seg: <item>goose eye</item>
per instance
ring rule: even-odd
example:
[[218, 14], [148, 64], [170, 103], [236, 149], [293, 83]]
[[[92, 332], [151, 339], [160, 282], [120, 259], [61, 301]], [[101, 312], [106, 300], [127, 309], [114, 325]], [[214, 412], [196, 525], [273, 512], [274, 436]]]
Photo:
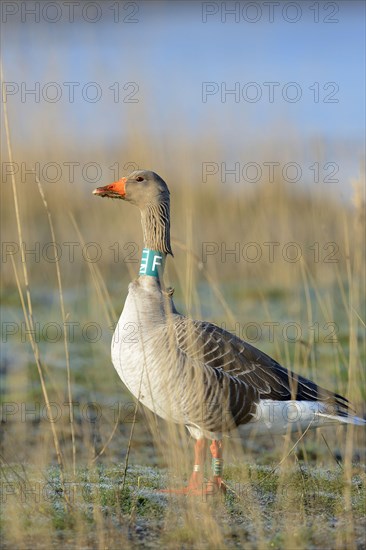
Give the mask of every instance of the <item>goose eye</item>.
[[136, 178], [136, 181], [140, 182], [144, 180], [144, 178], [140, 176]]

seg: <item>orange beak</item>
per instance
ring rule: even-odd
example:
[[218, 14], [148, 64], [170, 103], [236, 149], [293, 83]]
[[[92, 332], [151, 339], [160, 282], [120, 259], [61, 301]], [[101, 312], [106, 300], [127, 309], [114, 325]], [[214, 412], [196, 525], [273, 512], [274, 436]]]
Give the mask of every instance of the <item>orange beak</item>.
[[93, 192], [94, 195], [97, 195], [102, 197], [106, 197], [124, 199], [125, 197], [125, 184], [128, 178], [124, 177], [119, 180], [109, 185], [103, 186], [105, 187], [100, 187], [96, 188]]

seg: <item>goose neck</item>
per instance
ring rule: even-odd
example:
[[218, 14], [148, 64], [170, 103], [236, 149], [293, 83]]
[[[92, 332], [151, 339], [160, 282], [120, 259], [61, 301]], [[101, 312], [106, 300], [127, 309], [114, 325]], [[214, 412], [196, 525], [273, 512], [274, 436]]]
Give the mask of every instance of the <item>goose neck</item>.
[[166, 254], [172, 254], [170, 239], [170, 208], [169, 201], [153, 204], [148, 204], [141, 212], [141, 219], [144, 243], [144, 248], [160, 252]]
[[141, 220], [143, 233], [144, 247], [142, 254], [141, 264], [140, 268], [139, 275], [147, 275], [162, 279], [167, 254], [172, 254], [170, 239], [170, 206], [169, 201], [153, 204], [148, 204], [141, 212]]

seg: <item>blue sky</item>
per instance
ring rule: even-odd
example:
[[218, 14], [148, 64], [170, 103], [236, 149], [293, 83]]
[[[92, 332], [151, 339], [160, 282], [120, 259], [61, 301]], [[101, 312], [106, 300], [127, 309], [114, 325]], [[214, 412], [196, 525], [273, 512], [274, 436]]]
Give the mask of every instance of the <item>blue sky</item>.
[[[170, 136], [183, 127], [196, 137], [208, 131], [214, 136], [218, 135], [228, 152], [239, 143], [243, 147], [253, 142], [259, 142], [274, 134], [278, 143], [288, 140], [292, 132], [303, 141], [320, 138], [327, 143], [348, 144], [355, 153], [354, 161], [358, 163], [364, 142], [365, 106], [365, 8], [363, 2], [296, 2], [282, 2], [274, 7], [273, 23], [270, 19], [267, 2], [256, 2], [257, 8], [242, 2], [127, 2], [97, 2], [103, 16], [95, 23], [86, 21], [79, 8], [75, 8], [75, 21], [69, 23], [66, 9], [60, 2], [61, 19], [53, 24], [46, 19], [56, 17], [51, 8], [37, 24], [33, 16], [9, 15], [3, 26], [3, 53], [5, 81], [26, 84], [30, 89], [38, 81], [41, 87], [50, 82], [57, 82], [62, 92], [62, 98], [53, 104], [40, 96], [39, 104], [30, 95], [22, 102], [20, 92], [6, 98], [17, 140], [30, 140], [41, 117], [46, 114], [50, 124], [42, 129], [48, 141], [55, 132], [76, 145], [87, 136], [91, 143], [109, 143], [127, 138], [133, 121], [133, 132]], [[132, 85], [123, 91], [123, 86], [132, 81], [138, 86], [137, 103], [114, 102], [110, 86], [118, 81], [122, 98], [134, 89]], [[102, 98], [93, 104], [82, 97], [81, 90], [88, 82], [96, 82], [102, 91]], [[216, 82], [219, 92], [202, 101], [203, 82]], [[74, 103], [69, 103], [64, 82], [78, 82]], [[238, 103], [231, 94], [221, 101], [220, 90], [231, 89], [237, 85], [241, 94]], [[263, 95], [258, 102], [246, 101], [246, 90], [252, 94], [257, 89]], [[230, 8], [239, 6], [238, 17], [228, 15], [223, 23], [225, 5]], [[274, 102], [268, 101], [268, 82], [276, 82]], [[296, 103], [284, 99], [282, 93], [292, 96], [300, 90], [301, 98]], [[118, 3], [120, 10], [119, 22], [114, 22], [112, 7]], [[249, 23], [242, 14], [255, 18], [254, 8], [260, 16], [257, 22]], [[202, 10], [217, 11], [203, 22]], [[327, 95], [338, 102], [326, 102]], [[319, 102], [313, 100], [319, 89]], [[94, 18], [91, 7], [87, 17]], [[298, 22], [288, 22], [300, 15]], [[256, 83], [250, 88], [245, 88], [248, 83]], [[137, 22], [123, 21], [130, 18]]]

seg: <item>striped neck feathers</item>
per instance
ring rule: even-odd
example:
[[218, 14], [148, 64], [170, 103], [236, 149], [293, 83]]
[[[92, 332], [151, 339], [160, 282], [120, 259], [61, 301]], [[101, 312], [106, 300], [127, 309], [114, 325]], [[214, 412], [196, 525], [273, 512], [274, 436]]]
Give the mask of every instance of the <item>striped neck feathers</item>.
[[144, 243], [144, 248], [163, 253], [166, 255], [169, 254], [173, 255], [170, 242], [170, 207], [169, 200], [156, 204], [148, 204], [141, 212], [141, 219]]

